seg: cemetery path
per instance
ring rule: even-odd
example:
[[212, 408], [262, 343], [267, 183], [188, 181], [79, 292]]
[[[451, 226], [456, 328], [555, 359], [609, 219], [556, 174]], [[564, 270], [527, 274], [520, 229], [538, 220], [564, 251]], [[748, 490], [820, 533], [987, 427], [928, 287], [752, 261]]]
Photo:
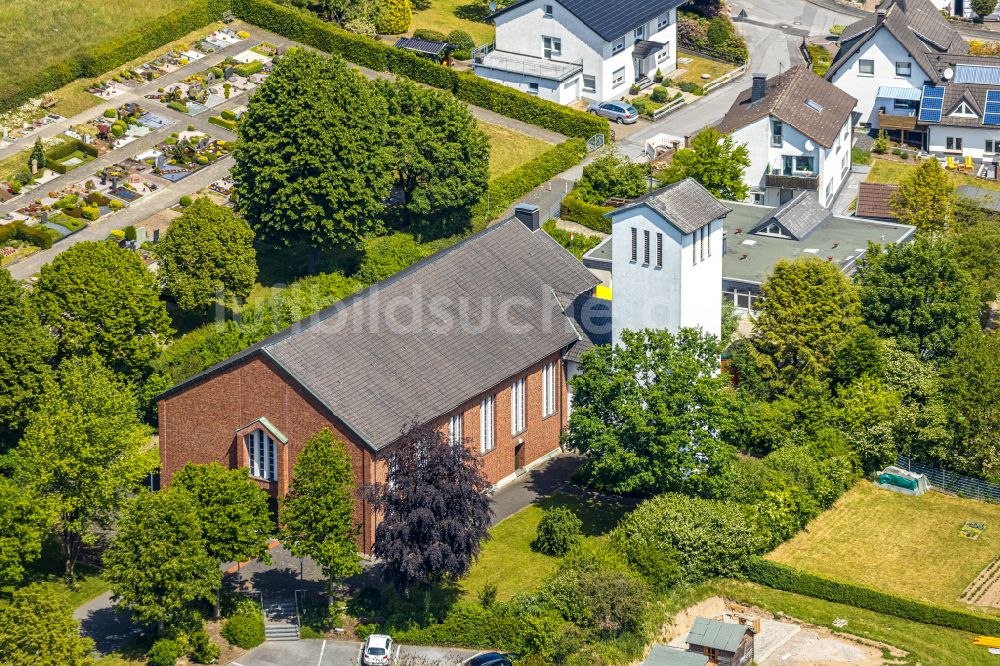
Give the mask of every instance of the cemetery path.
[[227, 176], [232, 164], [232, 157], [228, 156], [179, 182], [147, 195], [131, 206], [105, 218], [60, 241], [47, 250], [42, 250], [6, 267], [14, 279], [28, 280], [59, 253], [80, 242], [87, 241], [97, 241], [106, 239], [111, 230], [124, 228], [141, 222], [155, 213], [176, 204], [181, 196], [190, 195], [208, 186], [213, 182]]

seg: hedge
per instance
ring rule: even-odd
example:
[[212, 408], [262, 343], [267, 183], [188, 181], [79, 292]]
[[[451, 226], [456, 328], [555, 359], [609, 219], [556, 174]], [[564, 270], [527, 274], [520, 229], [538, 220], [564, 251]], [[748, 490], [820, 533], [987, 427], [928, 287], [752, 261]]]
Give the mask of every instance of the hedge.
[[747, 568], [746, 577], [753, 582], [773, 588], [852, 606], [925, 624], [946, 627], [983, 635], [1000, 635], [1000, 617], [989, 617], [960, 610], [949, 609], [883, 592], [867, 587], [836, 581], [759, 558], [754, 558]]
[[323, 21], [303, 10], [277, 4], [270, 0], [232, 0], [232, 10], [240, 19], [293, 40], [324, 51], [338, 54], [353, 64], [377, 71], [388, 71], [434, 87], [448, 90], [465, 102], [575, 138], [586, 139], [600, 133], [608, 134], [608, 124], [605, 119], [554, 103], [487, 80], [472, 73], [460, 72], [436, 64], [429, 60], [362, 35], [353, 34]]
[[235, 132], [237, 128], [237, 121], [228, 119], [218, 116], [212, 116], [208, 118], [208, 122], [224, 128], [232, 132]]
[[43, 249], [50, 249], [53, 243], [53, 236], [46, 230], [36, 227], [30, 227], [23, 221], [17, 221], [0, 227], [0, 244], [4, 243], [10, 240], [15, 239], [23, 240], [33, 244]]
[[202, 0], [171, 12], [132, 31], [80, 52], [35, 74], [0, 89], [0, 113], [16, 108], [30, 99], [43, 95], [81, 78], [96, 78], [130, 61], [138, 58], [168, 43], [219, 20], [224, 12], [230, 9], [231, 0]]
[[184, 103], [177, 101], [170, 101], [166, 106], [171, 109], [180, 113], [188, 113], [189, 109]]
[[[480, 201], [472, 210], [471, 219], [473, 229], [477, 231], [485, 227], [489, 221], [504, 213], [511, 204], [538, 186], [579, 163], [586, 154], [586, 142], [582, 139], [571, 139], [545, 152], [528, 162], [492, 180], [489, 186], [489, 196]], [[487, 202], [489, 206], [489, 214], [487, 214]]]
[[575, 190], [568, 193], [562, 202], [560, 215], [562, 219], [575, 222], [594, 230], [605, 233], [611, 233], [611, 220], [603, 216], [615, 208], [592, 204], [582, 199]]

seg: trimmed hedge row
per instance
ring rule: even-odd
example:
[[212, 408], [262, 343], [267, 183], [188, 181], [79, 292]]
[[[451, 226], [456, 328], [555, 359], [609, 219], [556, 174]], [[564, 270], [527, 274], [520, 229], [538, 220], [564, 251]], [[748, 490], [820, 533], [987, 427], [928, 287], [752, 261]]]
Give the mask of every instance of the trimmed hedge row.
[[488, 222], [501, 214], [518, 199], [545, 182], [579, 163], [587, 155], [586, 142], [582, 139], [571, 139], [558, 145], [515, 169], [492, 180], [489, 186], [489, 215], [487, 211], [487, 198], [482, 199], [471, 211], [471, 221], [473, 229], [477, 231], [485, 227]]
[[41, 96], [80, 78], [96, 78], [124, 64], [220, 19], [223, 13], [230, 9], [231, 0], [199, 0], [183, 8], [171, 12], [136, 29], [94, 47], [86, 49], [27, 78], [0, 89], [0, 113], [16, 108], [33, 97]]
[[561, 203], [561, 215], [562, 219], [575, 222], [594, 230], [605, 233], [611, 233], [611, 220], [603, 216], [615, 208], [592, 204], [584, 200], [575, 190], [568, 193]]
[[232, 132], [236, 132], [237, 128], [238, 122], [234, 120], [229, 120], [220, 116], [209, 116], [208, 122], [224, 128]]
[[372, 38], [351, 33], [323, 21], [303, 10], [274, 3], [270, 0], [232, 0], [232, 12], [244, 21], [323, 51], [339, 54], [351, 63], [376, 71], [388, 71], [431, 86], [447, 90], [463, 101], [574, 138], [586, 139], [600, 133], [608, 134], [608, 124], [605, 119], [547, 101], [487, 80], [474, 74], [452, 70], [403, 50], [388, 46]]
[[755, 557], [748, 566], [746, 575], [749, 580], [765, 586], [856, 607], [921, 623], [951, 628], [982, 635], [1000, 635], [1000, 618], [989, 617], [959, 610], [948, 609], [882, 592], [871, 588], [837, 581], [801, 571], [791, 567]]
[[52, 247], [53, 241], [52, 235], [44, 230], [37, 227], [31, 227], [22, 221], [17, 221], [0, 227], [0, 244], [7, 242], [8, 240], [15, 239], [23, 240], [44, 249], [48, 249]]

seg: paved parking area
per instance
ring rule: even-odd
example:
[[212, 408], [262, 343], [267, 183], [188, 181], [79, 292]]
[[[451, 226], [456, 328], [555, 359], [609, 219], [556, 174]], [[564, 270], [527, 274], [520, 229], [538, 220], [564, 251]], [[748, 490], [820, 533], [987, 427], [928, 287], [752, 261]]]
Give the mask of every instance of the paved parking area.
[[[354, 641], [314, 640], [267, 642], [230, 663], [232, 666], [357, 666], [362, 643]], [[398, 653], [398, 657], [408, 656], [421, 658], [429, 664], [444, 666], [457, 666], [480, 651], [452, 648], [401, 646]]]

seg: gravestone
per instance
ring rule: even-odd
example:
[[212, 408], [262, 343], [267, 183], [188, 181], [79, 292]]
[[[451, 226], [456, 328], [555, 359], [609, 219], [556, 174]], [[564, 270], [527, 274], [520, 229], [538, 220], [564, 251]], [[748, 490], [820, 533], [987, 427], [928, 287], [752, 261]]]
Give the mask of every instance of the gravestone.
[[48, 211], [43, 210], [40, 214], [40, 225], [44, 225], [48, 223]]
[[37, 159], [31, 159], [30, 171], [33, 175], [38, 173], [38, 168]]
[[227, 80], [231, 78], [233, 75], [234, 71], [234, 67], [230, 65], [226, 67], [224, 71], [223, 78]]

